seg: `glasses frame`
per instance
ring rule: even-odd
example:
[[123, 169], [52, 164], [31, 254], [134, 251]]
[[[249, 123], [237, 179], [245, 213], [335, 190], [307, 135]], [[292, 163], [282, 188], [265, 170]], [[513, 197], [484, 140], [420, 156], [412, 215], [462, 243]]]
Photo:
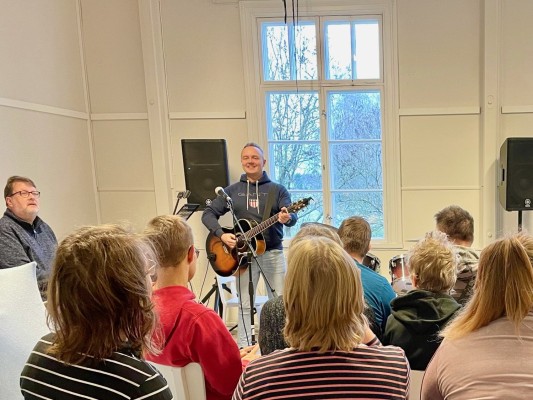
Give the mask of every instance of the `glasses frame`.
[[29, 198], [30, 196], [30, 194], [37, 198], [40, 198], [41, 191], [30, 191], [22, 190], [13, 193], [8, 196], [8, 197], [12, 197], [18, 194], [23, 198]]

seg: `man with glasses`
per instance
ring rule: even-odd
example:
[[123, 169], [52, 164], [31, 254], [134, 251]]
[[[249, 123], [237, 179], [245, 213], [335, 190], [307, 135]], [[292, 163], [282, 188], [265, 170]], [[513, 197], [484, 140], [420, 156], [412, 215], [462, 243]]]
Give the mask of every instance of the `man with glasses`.
[[0, 220], [0, 268], [12, 268], [33, 261], [37, 262], [37, 279], [42, 298], [46, 300], [46, 290], [52, 262], [57, 245], [57, 240], [53, 231], [38, 215], [39, 209], [40, 193], [31, 179], [20, 176], [12, 176], [7, 181], [4, 191], [4, 196], [7, 208], [3, 216]]

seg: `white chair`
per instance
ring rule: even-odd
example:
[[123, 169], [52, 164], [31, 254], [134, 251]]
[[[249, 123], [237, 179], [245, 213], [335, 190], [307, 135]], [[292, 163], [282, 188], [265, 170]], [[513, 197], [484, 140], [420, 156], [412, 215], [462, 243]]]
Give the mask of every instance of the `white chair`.
[[[222, 316], [223, 321], [226, 322], [227, 310], [228, 308], [237, 307], [239, 306], [239, 298], [237, 294], [236, 284], [236, 280], [235, 276], [224, 277], [216, 275], [216, 277], [223, 309]], [[262, 307], [268, 299], [268, 296], [264, 295], [257, 295], [254, 299], [254, 305], [257, 312], [257, 317], [254, 321], [259, 321], [260, 314]], [[248, 279], [243, 274], [240, 279]]]
[[191, 363], [183, 367], [178, 367], [163, 365], [152, 362], [149, 362], [156, 367], [166, 380], [175, 400], [206, 400], [205, 383], [204, 376], [200, 364], [196, 363]]
[[423, 378], [425, 371], [415, 370], [411, 370], [410, 377], [410, 381], [409, 400], [420, 400], [420, 397]]
[[49, 332], [46, 322], [46, 311], [39, 292], [36, 276], [36, 266], [35, 261], [18, 267], [4, 269], [0, 269], [0, 372], [0, 399], [23, 399], [19, 386], [20, 374], [30, 354], [38, 340]]

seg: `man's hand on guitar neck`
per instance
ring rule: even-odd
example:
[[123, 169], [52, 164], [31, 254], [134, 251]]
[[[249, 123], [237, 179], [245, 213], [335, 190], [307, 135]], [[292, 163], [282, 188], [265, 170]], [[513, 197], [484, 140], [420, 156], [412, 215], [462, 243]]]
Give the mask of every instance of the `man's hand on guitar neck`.
[[233, 249], [236, 245], [237, 242], [236, 237], [234, 234], [230, 233], [225, 233], [220, 236], [221, 241], [228, 247], [228, 248]]
[[291, 219], [291, 216], [286, 207], [282, 207], [284, 208], [281, 208], [281, 212], [278, 215], [278, 222], [284, 224], [288, 223]]

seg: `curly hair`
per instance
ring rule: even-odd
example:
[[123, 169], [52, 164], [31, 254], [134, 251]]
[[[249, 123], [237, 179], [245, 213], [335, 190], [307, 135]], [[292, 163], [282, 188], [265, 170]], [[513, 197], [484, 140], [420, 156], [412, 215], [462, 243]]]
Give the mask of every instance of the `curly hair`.
[[472, 243], [474, 239], [474, 221], [469, 212], [460, 207], [452, 204], [451, 206], [447, 207], [435, 214], [436, 225], [438, 230], [445, 233], [453, 240], [459, 240]]
[[458, 255], [453, 245], [448, 239], [445, 233], [438, 231], [434, 231], [426, 234], [425, 238], [416, 243], [408, 254], [408, 261], [409, 271], [411, 275], [415, 275], [418, 279], [418, 288], [437, 293], [447, 293], [454, 286], [457, 278], [456, 273], [458, 262]]

